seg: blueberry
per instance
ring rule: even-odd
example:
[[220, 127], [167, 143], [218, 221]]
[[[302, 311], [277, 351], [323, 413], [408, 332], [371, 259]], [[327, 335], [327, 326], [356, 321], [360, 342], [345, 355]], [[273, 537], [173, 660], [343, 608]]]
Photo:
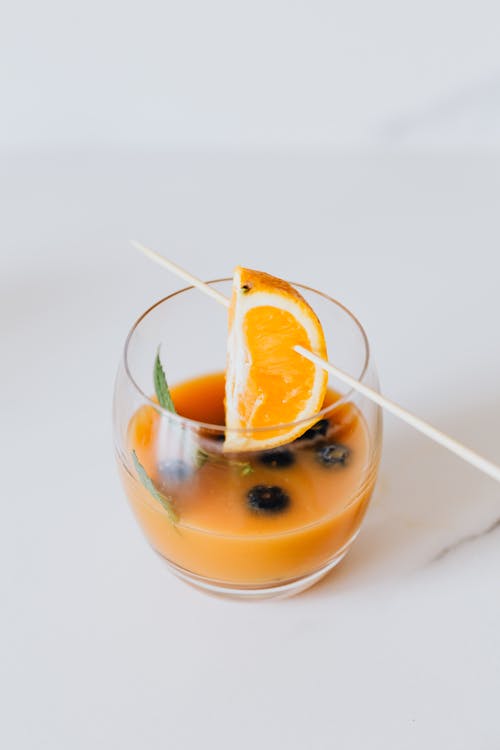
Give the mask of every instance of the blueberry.
[[326, 467], [339, 466], [345, 466], [349, 460], [350, 454], [350, 450], [348, 447], [341, 444], [332, 443], [330, 444], [324, 444], [317, 447], [316, 452], [316, 457], [319, 462]]
[[297, 438], [297, 441], [306, 440], [313, 440], [316, 438], [321, 436], [324, 437], [327, 433], [329, 426], [329, 421], [326, 419], [322, 419], [315, 424], [310, 428], [302, 435]]
[[247, 499], [249, 507], [254, 511], [268, 513], [275, 513], [283, 511], [288, 507], [290, 500], [289, 496], [278, 486], [256, 485], [249, 490], [247, 494]]
[[271, 449], [259, 455], [259, 462], [267, 466], [274, 468], [282, 468], [290, 466], [295, 462], [295, 458], [291, 450], [284, 448], [278, 448], [274, 449]]
[[160, 462], [158, 470], [161, 479], [167, 482], [182, 482], [190, 478], [192, 474], [192, 468], [187, 463], [180, 459], [172, 460]]

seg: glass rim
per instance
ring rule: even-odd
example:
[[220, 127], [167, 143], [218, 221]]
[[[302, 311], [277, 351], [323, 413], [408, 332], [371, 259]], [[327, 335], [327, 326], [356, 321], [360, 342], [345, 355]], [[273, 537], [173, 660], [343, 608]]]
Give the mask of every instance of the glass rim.
[[[186, 292], [197, 289], [192, 285], [182, 288], [158, 300], [143, 312], [134, 322], [127, 335], [122, 353], [124, 370], [131, 384], [143, 399], [159, 413], [179, 424], [193, 429], [208, 431], [215, 433], [226, 433], [238, 435], [253, 434], [265, 435], [270, 432], [284, 432], [300, 426], [316, 422], [330, 414], [335, 410], [348, 402], [354, 389], [350, 389], [336, 401], [310, 416], [291, 422], [263, 427], [245, 428], [229, 428], [225, 426], [203, 422], [185, 417], [167, 410], [151, 398], [139, 385], [131, 372], [128, 357], [130, 343], [135, 332], [151, 312], [164, 303]], [[320, 291], [306, 285], [296, 282], [288, 282], [294, 287], [316, 294], [342, 310], [352, 321], [360, 333], [365, 348], [363, 365], [360, 374], [355, 377], [360, 383], [364, 380], [369, 367], [371, 355], [369, 340], [365, 331], [359, 320], [350, 309], [334, 298]], [[232, 277], [225, 277], [206, 281], [210, 285], [232, 281]]]

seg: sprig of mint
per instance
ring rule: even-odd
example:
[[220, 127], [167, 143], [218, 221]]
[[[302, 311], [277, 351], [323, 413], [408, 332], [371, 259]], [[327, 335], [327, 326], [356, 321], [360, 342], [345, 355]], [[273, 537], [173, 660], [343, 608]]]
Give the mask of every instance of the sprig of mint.
[[179, 517], [173, 506], [172, 498], [161, 493], [157, 488], [140, 462], [134, 449], [132, 451], [132, 455], [135, 467], [138, 477], [143, 485], [153, 498], [159, 502], [166, 511], [170, 521], [174, 524], [178, 523]]
[[232, 459], [226, 461], [221, 455], [208, 452], [200, 448], [196, 451], [195, 462], [197, 468], [200, 468], [208, 462], [224, 465], [226, 464], [239, 469], [242, 476], [246, 476], [253, 472], [253, 466], [248, 462], [244, 462]]
[[[177, 413], [171, 395], [160, 356], [160, 346], [158, 348], [154, 364], [153, 376], [155, 391], [160, 406], [175, 414]], [[199, 469], [209, 461], [215, 463], [220, 463], [225, 461], [219, 455], [210, 453], [200, 448], [196, 452], [194, 458], [195, 465]], [[238, 467], [243, 477], [253, 472], [253, 468], [249, 462], [242, 462], [234, 460], [229, 460], [227, 463], [231, 466]]]
[[195, 454], [194, 461], [197, 469], [202, 468], [211, 458], [209, 453], [202, 449], [198, 448]]
[[153, 376], [155, 392], [160, 406], [165, 409], [175, 414], [176, 410], [171, 396], [167, 381], [160, 357], [160, 347], [158, 347], [157, 353], [155, 358]]
[[241, 465], [240, 466], [240, 472], [242, 476], [246, 476], [252, 473], [253, 473], [254, 470], [252, 466], [249, 462], [236, 462]]

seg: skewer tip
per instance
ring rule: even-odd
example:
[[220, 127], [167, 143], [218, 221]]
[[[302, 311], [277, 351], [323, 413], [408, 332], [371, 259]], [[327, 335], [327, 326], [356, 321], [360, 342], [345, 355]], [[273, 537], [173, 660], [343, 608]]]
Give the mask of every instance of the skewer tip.
[[133, 239], [130, 239], [129, 241], [132, 246], [136, 249], [142, 252], [144, 251], [144, 246], [140, 243], [137, 241]]

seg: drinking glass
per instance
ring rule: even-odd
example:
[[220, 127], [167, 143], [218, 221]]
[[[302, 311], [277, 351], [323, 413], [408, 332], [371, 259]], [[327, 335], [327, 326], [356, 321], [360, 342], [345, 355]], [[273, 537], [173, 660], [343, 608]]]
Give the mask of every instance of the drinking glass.
[[[228, 431], [223, 425], [201, 422], [163, 409], [154, 397], [153, 366], [159, 347], [169, 386], [208, 373], [224, 372], [226, 358], [227, 310], [191, 286], [161, 299], [140, 316], [128, 334], [116, 379], [113, 414], [115, 449], [119, 472], [130, 506], [147, 539], [172, 571], [184, 581], [211, 592], [238, 598], [267, 598], [292, 595], [314, 584], [343, 559], [357, 536], [376, 482], [382, 443], [382, 417], [380, 408], [361, 395], [331, 380], [328, 386], [335, 390], [335, 401], [307, 420], [308, 431], [303, 437], [277, 450], [231, 454], [224, 451], [224, 438]], [[379, 387], [365, 332], [355, 316], [339, 302], [302, 284], [293, 284], [315, 311], [322, 324], [331, 361], [373, 389]], [[267, 494], [286, 499], [286, 506], [277, 513], [266, 513], [252, 502]], [[230, 297], [232, 279], [220, 279], [208, 283]], [[265, 431], [286, 433], [291, 425], [275, 425], [259, 430], [265, 440]]]

